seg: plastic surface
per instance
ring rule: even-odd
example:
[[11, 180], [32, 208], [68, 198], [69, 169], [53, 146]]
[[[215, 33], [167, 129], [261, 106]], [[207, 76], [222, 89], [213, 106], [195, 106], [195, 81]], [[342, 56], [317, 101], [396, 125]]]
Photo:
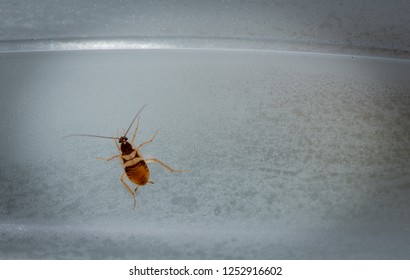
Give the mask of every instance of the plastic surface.
[[[410, 135], [409, 62], [340, 56], [262, 52], [170, 51], [112, 51], [6, 54], [1, 56], [1, 82], [3, 91], [11, 94], [1, 94], [1, 206], [1, 258], [297, 258], [409, 258], [409, 195]], [[60, 138], [73, 132], [115, 136], [116, 129], [126, 128], [136, 112], [145, 103], [149, 104], [142, 114], [138, 142], [146, 141], [159, 128], [158, 137], [141, 151], [146, 156], [155, 156], [175, 168], [192, 169], [189, 174], [172, 174], [159, 166], [151, 165], [153, 185], [140, 188], [137, 195], [137, 209], [133, 211], [131, 197], [118, 180], [122, 172], [119, 162], [99, 162], [95, 157], [109, 157], [117, 152], [112, 140], [87, 138]]]
[[[57, 9], [58, 1], [29, 2], [29, 9], [15, 1], [2, 1], [0, 11], [0, 131], [0, 259], [408, 259], [410, 255], [410, 82], [409, 40], [408, 5], [404, 0], [385, 8], [382, 2], [340, 3], [316, 2], [300, 6], [293, 2], [236, 6], [232, 3], [196, 4], [186, 7], [181, 4], [135, 4], [125, 1], [119, 6], [99, 1], [83, 1]], [[141, 149], [144, 157], [157, 157], [175, 169], [192, 169], [190, 174], [173, 174], [155, 164], [149, 164], [154, 185], [142, 186], [137, 193], [137, 207], [134, 211], [132, 199], [119, 180], [123, 171], [118, 161], [98, 161], [95, 157], [110, 157], [118, 152], [112, 140], [88, 138], [62, 138], [66, 134], [81, 133], [114, 136], [117, 129], [127, 128], [134, 115], [145, 104], [149, 104], [142, 113], [137, 143], [145, 142], [159, 129], [154, 142]]]
[[310, 1], [286, 0], [247, 2], [226, 1], [143, 1], [123, 0], [119, 1], [99, 0], [57, 0], [27, 1], [1, 0], [0, 5], [0, 41], [97, 38], [161, 38], [165, 37], [178, 38], [227, 38], [257, 40], [272, 40], [276, 42], [287, 42], [307, 44], [329, 44], [336, 46], [384, 49], [408, 52], [410, 48], [410, 6], [407, 0], [397, 0], [393, 2], [364, 0], [360, 1], [351, 0], [339, 1], [318, 0]]

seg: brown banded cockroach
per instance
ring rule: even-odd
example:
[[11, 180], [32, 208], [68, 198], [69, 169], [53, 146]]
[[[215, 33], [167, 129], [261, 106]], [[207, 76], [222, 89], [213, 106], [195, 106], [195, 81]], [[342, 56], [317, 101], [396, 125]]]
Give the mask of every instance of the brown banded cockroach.
[[[117, 137], [102, 136], [85, 134], [77, 134], [67, 135], [66, 137], [78, 136], [87, 137], [106, 138], [113, 139], [116, 146], [120, 154], [107, 158], [97, 158], [97, 159], [109, 161], [115, 158], [120, 158], [124, 171], [124, 172], [120, 178], [120, 181], [132, 196], [134, 203], [134, 209], [136, 206], [135, 192], [142, 186], [148, 183], [153, 184], [153, 181], [150, 180], [150, 172], [147, 163], [158, 163], [173, 173], [182, 172], [190, 172], [190, 170], [177, 170], [173, 169], [161, 161], [155, 158], [144, 159], [139, 149], [143, 147], [143, 146], [152, 142], [158, 132], [158, 129], [155, 133], [148, 141], [142, 143], [135, 147], [134, 144], [139, 125], [139, 115], [146, 105], [144, 105], [135, 116], [127, 130], [124, 132], [124, 136], [118, 137], [118, 129], [117, 132]], [[129, 142], [126, 136], [136, 119], [138, 119], [136, 128]], [[136, 185], [134, 191], [124, 180], [127, 176], [129, 180]], [[118, 140], [118, 143], [115, 141]]]

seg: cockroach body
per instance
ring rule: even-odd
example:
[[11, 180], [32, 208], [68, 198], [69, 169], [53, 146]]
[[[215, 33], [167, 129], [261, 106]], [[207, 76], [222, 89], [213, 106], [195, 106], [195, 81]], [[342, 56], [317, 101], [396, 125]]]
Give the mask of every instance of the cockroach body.
[[[134, 210], [136, 206], [135, 192], [142, 186], [146, 185], [147, 183], [154, 184], [150, 179], [150, 172], [147, 163], [158, 163], [173, 173], [180, 172], [190, 172], [190, 170], [175, 170], [156, 158], [152, 158], [144, 159], [139, 149], [145, 145], [151, 143], [154, 139], [158, 131], [147, 141], [140, 144], [136, 147], [134, 145], [135, 138], [138, 130], [140, 118], [138, 116], [145, 106], [145, 104], [135, 116], [126, 132], [125, 131], [123, 136], [119, 137], [117, 131], [117, 137], [111, 137], [83, 134], [77, 134], [69, 135], [66, 137], [79, 136], [113, 139], [117, 149], [121, 153], [109, 158], [97, 158], [97, 159], [109, 161], [115, 158], [120, 158], [124, 171], [124, 172], [120, 178], [120, 181], [132, 196], [134, 203]], [[130, 141], [129, 142], [126, 136], [128, 132], [137, 118], [138, 118], [136, 128]], [[124, 180], [127, 176], [129, 180], [136, 185], [134, 191]]]

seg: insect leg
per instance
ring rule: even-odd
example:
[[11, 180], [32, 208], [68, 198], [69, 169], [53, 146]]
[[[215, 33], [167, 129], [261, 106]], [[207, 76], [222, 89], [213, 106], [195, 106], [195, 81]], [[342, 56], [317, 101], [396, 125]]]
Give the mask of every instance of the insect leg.
[[130, 193], [132, 195], [134, 203], [134, 210], [136, 206], [136, 203], [135, 192], [133, 191], [132, 190], [124, 181], [124, 177], [126, 177], [126, 173], [124, 173], [120, 178], [120, 180], [125, 187]]
[[137, 125], [135, 130], [130, 141], [131, 144], [134, 144], [135, 139], [136, 135], [137, 132], [139, 127], [140, 117], [138, 117], [137, 121]]
[[[118, 144], [115, 140], [114, 138], [114, 142], [119, 152], [121, 152], [120, 146]], [[117, 131], [117, 136], [118, 134], [118, 129]]]
[[100, 160], [104, 160], [109, 161], [113, 159], [122, 156], [120, 155], [115, 155], [115, 156], [108, 158], [99, 158], [99, 157], [96, 159]]
[[154, 139], [157, 133], [158, 133], [158, 129], [153, 136], [152, 135], [151, 139], [138, 145], [137, 149], [136, 147], [137, 151], [139, 149], [144, 145], [151, 143]]
[[145, 159], [145, 162], [148, 163], [154, 163], [154, 162], [158, 163], [170, 171], [174, 173], [179, 172], [191, 172], [191, 170], [175, 170], [170, 167], [161, 161], [155, 158], [151, 158], [149, 159]]

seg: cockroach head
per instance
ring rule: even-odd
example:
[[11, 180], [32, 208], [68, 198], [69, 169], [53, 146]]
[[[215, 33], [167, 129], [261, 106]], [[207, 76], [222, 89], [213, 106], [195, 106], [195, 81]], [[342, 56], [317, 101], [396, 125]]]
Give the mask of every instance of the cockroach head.
[[126, 136], [121, 136], [119, 139], [119, 143], [126, 143], [128, 139]]

